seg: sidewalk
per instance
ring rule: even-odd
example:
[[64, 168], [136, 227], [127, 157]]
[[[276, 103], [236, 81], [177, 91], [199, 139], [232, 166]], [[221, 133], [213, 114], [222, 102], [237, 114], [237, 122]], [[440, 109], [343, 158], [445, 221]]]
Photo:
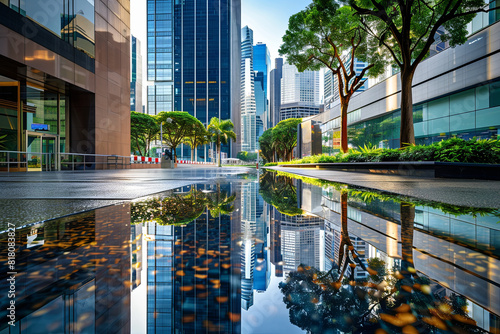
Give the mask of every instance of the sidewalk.
[[432, 178], [422, 178], [402, 176], [361, 173], [348, 172], [302, 168], [278, 167], [265, 167], [270, 169], [282, 171], [299, 175], [368, 188], [380, 190], [423, 199], [446, 203], [454, 205], [476, 207], [500, 208], [500, 181], [482, 180], [454, 179]]
[[0, 227], [0, 231], [9, 222], [21, 224], [54, 218], [74, 213], [114, 204], [197, 183], [202, 183], [217, 179], [226, 179], [252, 170], [247, 168], [226, 167], [222, 168], [207, 166], [203, 168], [188, 166], [183, 166], [175, 169], [136, 169], [114, 170], [80, 171], [0, 173]]

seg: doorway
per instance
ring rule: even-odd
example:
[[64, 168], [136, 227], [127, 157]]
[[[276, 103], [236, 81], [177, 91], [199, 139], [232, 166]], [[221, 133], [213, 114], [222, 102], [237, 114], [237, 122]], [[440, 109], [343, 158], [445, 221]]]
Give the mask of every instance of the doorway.
[[58, 135], [48, 134], [30, 131], [26, 131], [25, 134], [26, 138], [27, 166], [27, 171], [56, 171], [60, 170], [60, 150], [59, 137]]

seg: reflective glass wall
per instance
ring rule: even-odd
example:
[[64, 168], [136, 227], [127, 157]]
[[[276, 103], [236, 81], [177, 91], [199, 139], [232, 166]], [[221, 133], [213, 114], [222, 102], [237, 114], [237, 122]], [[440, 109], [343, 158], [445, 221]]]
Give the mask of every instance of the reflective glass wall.
[[[418, 104], [413, 107], [416, 144], [428, 144], [452, 137], [471, 139], [475, 137], [479, 139], [495, 139], [500, 138], [500, 80], [491, 83], [452, 94], [441, 98]], [[359, 122], [361, 115], [361, 108], [348, 114], [348, 129], [349, 145], [353, 147], [361, 147], [367, 144], [375, 145], [381, 148], [399, 148], [400, 121], [400, 110], [370, 120]], [[337, 118], [322, 124], [322, 136], [323, 154], [335, 154], [339, 152], [340, 124], [341, 119]]]
[[76, 48], [82, 51], [94, 59], [95, 55], [94, 0], [0, 0], [0, 3], [8, 6], [12, 9], [34, 21], [42, 26], [60, 38], [68, 42]]

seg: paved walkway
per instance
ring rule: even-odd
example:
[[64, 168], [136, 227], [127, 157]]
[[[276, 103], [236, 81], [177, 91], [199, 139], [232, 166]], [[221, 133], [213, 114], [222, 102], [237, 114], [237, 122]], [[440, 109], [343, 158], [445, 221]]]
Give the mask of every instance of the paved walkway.
[[305, 176], [374, 189], [410, 196], [422, 199], [437, 201], [456, 205], [477, 207], [500, 208], [500, 181], [457, 179], [429, 178], [423, 178], [375, 174], [323, 170], [304, 168], [278, 167], [270, 167], [270, 169], [274, 169]]
[[115, 170], [85, 171], [40, 172], [20, 173], [0, 173], [0, 230], [3, 230], [3, 225], [8, 222], [13, 222], [19, 225], [31, 222], [35, 222], [118, 203], [196, 183], [201, 183], [230, 178], [236, 175], [248, 172], [252, 169], [237, 167], [204, 167], [186, 165], [175, 169], [137, 169]]

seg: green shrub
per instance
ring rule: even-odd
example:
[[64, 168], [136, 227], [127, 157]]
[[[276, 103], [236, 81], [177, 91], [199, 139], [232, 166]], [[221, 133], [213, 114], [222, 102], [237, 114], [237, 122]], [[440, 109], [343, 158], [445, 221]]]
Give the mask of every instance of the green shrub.
[[332, 156], [324, 154], [306, 157], [286, 162], [279, 162], [278, 165], [287, 164], [331, 163], [344, 162], [375, 162], [408, 161], [431, 161], [454, 162], [477, 163], [500, 163], [500, 140], [487, 139], [483, 140], [465, 140], [457, 138], [451, 138], [431, 145], [419, 145], [411, 146], [400, 149], [380, 149], [373, 146], [365, 146], [359, 150], [350, 149], [348, 153], [339, 153]]
[[268, 167], [272, 166], [276, 166], [279, 164], [276, 162], [269, 162], [271, 163], [267, 163], [263, 166]]

